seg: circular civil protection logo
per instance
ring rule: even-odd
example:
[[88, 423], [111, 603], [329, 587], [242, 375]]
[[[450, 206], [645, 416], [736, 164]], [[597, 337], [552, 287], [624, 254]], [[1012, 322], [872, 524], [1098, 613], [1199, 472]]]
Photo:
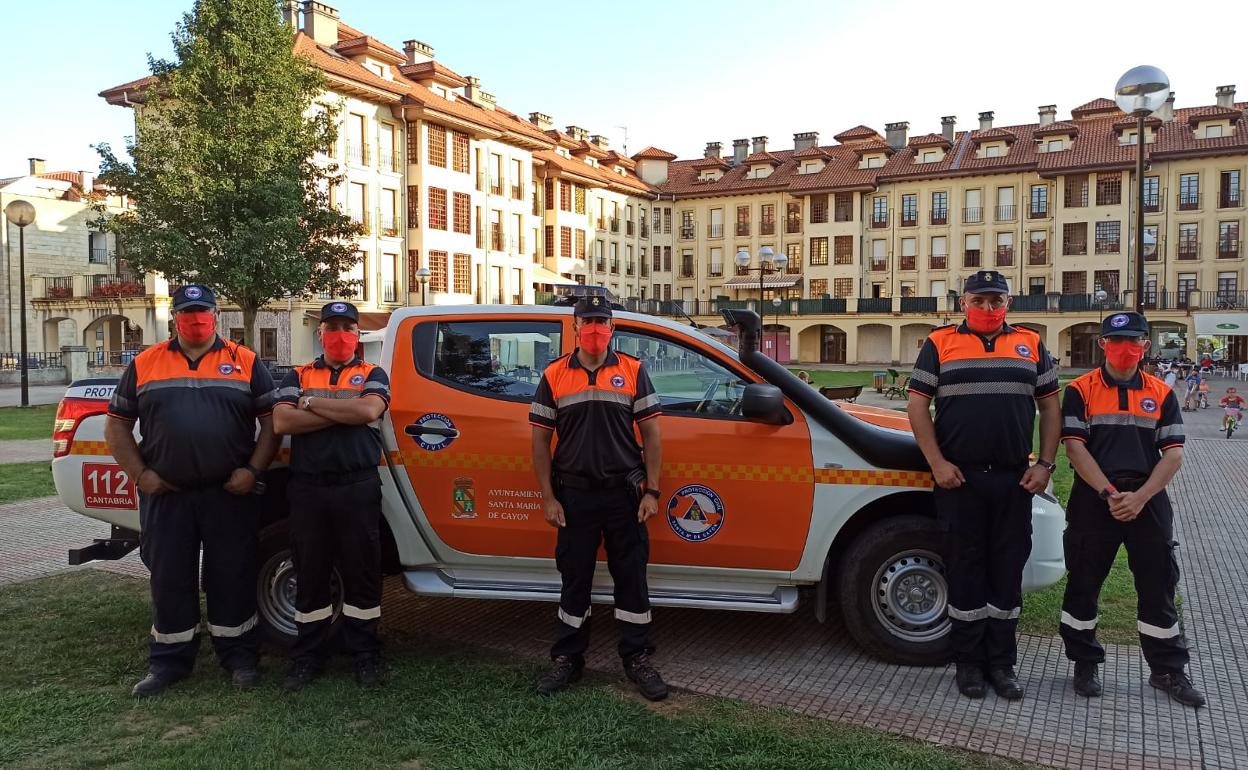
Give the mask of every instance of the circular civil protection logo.
[[1129, 322], [1129, 317], [1124, 314], [1119, 314], [1110, 318], [1109, 321], [1110, 325], [1115, 328], [1120, 328], [1126, 326]]
[[201, 288], [197, 286], [190, 286], [185, 289], [184, 294], [187, 299], [192, 299], [192, 300], [201, 298], [202, 294]]
[[[440, 451], [448, 447], [454, 441], [450, 437], [433, 434], [422, 434], [418, 433], [413, 435], [419, 446], [428, 451]], [[422, 416], [414, 422], [419, 427], [423, 427], [447, 429], [454, 429], [454, 424], [448, 416], [438, 413], [430, 413]]]
[[622, 376], [617, 374], [612, 377], [610, 383], [616, 388], [623, 388], [625, 384], [625, 380]]
[[229, 375], [235, 372], [235, 368], [232, 364], [226, 363], [221, 363], [218, 368], [220, 374], [225, 375]]
[[721, 529], [724, 521], [725, 509], [721, 499], [711, 488], [697, 484], [692, 484], [679, 488], [669, 500], [667, 508], [667, 520], [674, 533], [681, 538], [690, 542], [700, 542], [710, 539]]
[[1023, 344], [1018, 344], [1015, 349], [1017, 354], [1023, 357], [1031, 357], [1031, 349], [1027, 345]]
[[360, 385], [364, 383], [365, 378], [363, 374], [355, 374], [350, 377], [349, 381], [351, 385]]
[[1152, 413], [1156, 411], [1158, 407], [1157, 402], [1151, 398], [1145, 398], [1141, 400], [1140, 405], [1143, 410], [1148, 413]]
[[331, 311], [337, 313], [345, 312], [347, 308], [345, 303], [338, 302], [334, 303], [330, 306]]

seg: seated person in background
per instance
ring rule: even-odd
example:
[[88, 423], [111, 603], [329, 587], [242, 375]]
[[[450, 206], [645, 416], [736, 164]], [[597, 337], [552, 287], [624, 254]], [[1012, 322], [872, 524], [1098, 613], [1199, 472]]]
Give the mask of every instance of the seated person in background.
[[802, 381], [808, 384], [813, 386], [813, 382], [810, 376], [806, 371], [803, 370], [798, 372], [798, 378]]

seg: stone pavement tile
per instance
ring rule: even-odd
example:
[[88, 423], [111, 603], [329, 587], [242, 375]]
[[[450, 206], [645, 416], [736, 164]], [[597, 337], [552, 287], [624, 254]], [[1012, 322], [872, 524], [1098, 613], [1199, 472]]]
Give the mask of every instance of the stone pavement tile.
[[0, 464], [21, 463], [43, 460], [51, 460], [52, 453], [51, 438], [46, 438], [23, 440], [10, 440], [0, 441]]

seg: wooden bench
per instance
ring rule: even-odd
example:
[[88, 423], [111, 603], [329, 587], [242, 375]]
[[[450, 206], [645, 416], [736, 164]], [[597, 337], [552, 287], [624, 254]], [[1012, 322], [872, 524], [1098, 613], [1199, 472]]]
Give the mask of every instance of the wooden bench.
[[820, 394], [830, 400], [840, 400], [852, 403], [860, 396], [864, 386], [862, 385], [848, 385], [844, 386], [824, 386], [819, 388]]

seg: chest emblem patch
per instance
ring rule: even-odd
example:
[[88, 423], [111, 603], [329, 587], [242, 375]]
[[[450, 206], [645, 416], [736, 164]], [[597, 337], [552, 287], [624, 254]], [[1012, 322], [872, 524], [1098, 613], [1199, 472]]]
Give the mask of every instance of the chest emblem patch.
[[618, 388], [623, 388], [625, 384], [625, 380], [622, 376], [617, 374], [612, 377], [610, 381], [613, 387]]
[[1021, 356], [1029, 358], [1032, 352], [1028, 345], [1022, 344], [1018, 344], [1015, 348], [1016, 353]]
[[1150, 398], [1143, 398], [1140, 403], [1141, 408], [1148, 413], [1153, 413], [1157, 411], [1158, 405], [1154, 399]]
[[223, 363], [218, 366], [218, 370], [220, 374], [225, 375], [230, 375], [234, 373], [237, 367], [229, 363]]
[[363, 384], [365, 380], [365, 375], [356, 373], [350, 377], [349, 382], [352, 385], [358, 386]]

